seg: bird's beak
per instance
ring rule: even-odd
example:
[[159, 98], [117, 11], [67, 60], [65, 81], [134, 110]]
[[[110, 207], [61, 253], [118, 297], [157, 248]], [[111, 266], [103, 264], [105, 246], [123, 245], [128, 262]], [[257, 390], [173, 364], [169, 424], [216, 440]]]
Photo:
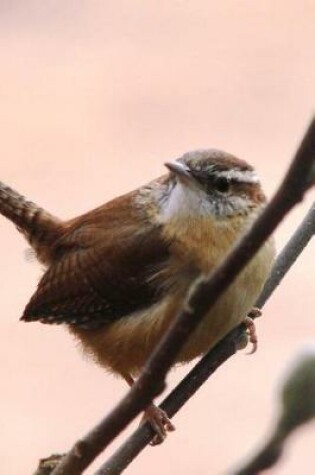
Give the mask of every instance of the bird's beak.
[[188, 181], [191, 182], [193, 177], [192, 176], [188, 167], [183, 164], [179, 162], [166, 162], [164, 165], [168, 168], [170, 172], [174, 173], [178, 178], [179, 180], [187, 183]]

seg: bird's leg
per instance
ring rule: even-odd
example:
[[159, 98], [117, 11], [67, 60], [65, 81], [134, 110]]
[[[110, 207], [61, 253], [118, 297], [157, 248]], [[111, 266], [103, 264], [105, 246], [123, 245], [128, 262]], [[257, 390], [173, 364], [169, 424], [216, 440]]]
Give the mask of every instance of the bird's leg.
[[[152, 403], [145, 409], [143, 417], [141, 423], [149, 422], [156, 434], [150, 443], [150, 445], [154, 446], [160, 444], [166, 439], [167, 433], [175, 430], [175, 427], [172, 423], [168, 417], [167, 413], [162, 409]], [[134, 384], [134, 380], [130, 374], [126, 373], [122, 375], [125, 380], [130, 387]]]

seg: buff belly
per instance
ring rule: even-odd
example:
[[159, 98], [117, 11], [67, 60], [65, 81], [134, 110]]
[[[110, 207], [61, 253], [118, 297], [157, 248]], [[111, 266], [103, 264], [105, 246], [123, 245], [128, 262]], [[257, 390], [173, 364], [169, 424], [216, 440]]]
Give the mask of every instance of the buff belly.
[[[122, 375], [127, 373], [135, 375], [140, 371], [151, 352], [167, 329], [179, 309], [186, 293], [182, 289], [179, 295], [169, 296], [159, 303], [147, 310], [121, 319], [114, 323], [109, 325], [102, 330], [92, 331], [81, 330], [71, 327], [71, 331], [84, 343], [84, 349], [97, 362], [111, 371]], [[232, 329], [240, 323], [251, 309], [255, 302], [269, 273], [274, 254], [273, 242], [268, 242], [240, 275], [224, 295], [219, 299], [194, 332], [178, 356], [177, 363], [188, 362], [206, 352]]]

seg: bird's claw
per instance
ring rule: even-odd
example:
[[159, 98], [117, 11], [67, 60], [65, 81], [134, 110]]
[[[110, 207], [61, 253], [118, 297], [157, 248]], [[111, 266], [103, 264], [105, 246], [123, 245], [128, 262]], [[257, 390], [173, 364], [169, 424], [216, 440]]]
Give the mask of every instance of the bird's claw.
[[254, 319], [260, 317], [262, 313], [261, 310], [256, 307], [254, 307], [248, 314], [243, 321], [246, 328], [246, 332], [243, 332], [239, 339], [237, 343], [237, 351], [245, 348], [249, 342], [253, 345], [250, 351], [246, 353], [251, 355], [257, 351], [258, 345], [258, 340], [255, 323], [254, 324]]
[[168, 432], [171, 432], [175, 430], [175, 427], [170, 420], [168, 416], [164, 410], [152, 404], [146, 409], [143, 418], [143, 422], [149, 422], [151, 426], [156, 433], [156, 434], [149, 444], [153, 446], [161, 444], [165, 439]]
[[[258, 309], [254, 309], [245, 317], [244, 321], [245, 327], [246, 325], [246, 330], [249, 341], [252, 345], [252, 346], [251, 350], [246, 353], [246, 354], [250, 355], [255, 353], [257, 351], [258, 345], [258, 339], [257, 335], [256, 326], [252, 317], [254, 316], [252, 312], [257, 311], [255, 317], [257, 317], [261, 315], [261, 311]], [[257, 314], [259, 311], [259, 315]]]

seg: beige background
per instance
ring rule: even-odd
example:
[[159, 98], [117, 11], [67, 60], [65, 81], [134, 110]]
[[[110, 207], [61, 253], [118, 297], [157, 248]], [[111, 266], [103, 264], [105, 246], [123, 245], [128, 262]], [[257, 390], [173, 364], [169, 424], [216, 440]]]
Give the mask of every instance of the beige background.
[[[164, 172], [162, 163], [190, 149], [213, 146], [225, 149], [248, 160], [257, 167], [269, 195], [276, 189], [314, 108], [315, 87], [314, 26], [315, 2], [311, 0], [252, 1], [248, 0], [187, 1], [119, 0], [98, 1], [2, 0], [0, 4], [0, 60], [1, 179], [61, 217], [71, 217], [135, 187]], [[113, 407], [126, 390], [125, 384], [85, 361], [77, 350], [72, 339], [62, 328], [18, 323], [18, 319], [41, 274], [40, 266], [25, 259], [26, 244], [10, 224], [0, 219], [1, 341], [1, 404], [0, 449], [1, 473], [8, 475], [31, 475], [39, 457], [65, 450]], [[238, 354], [214, 376], [175, 419], [177, 430], [162, 447], [147, 449], [129, 469], [129, 474], [224, 474], [255, 448], [270, 427], [275, 409], [275, 390], [281, 370], [299, 346], [314, 338], [314, 247], [312, 243], [266, 308], [264, 318], [259, 323], [260, 350], [253, 358]], [[309, 473], [314, 469], [315, 430], [311, 425], [292, 440], [285, 457], [274, 473], [278, 475]], [[284, 222], [277, 234], [278, 248], [283, 245], [311, 202], [314, 194]], [[171, 386], [187, 369], [179, 369], [168, 378]]]

